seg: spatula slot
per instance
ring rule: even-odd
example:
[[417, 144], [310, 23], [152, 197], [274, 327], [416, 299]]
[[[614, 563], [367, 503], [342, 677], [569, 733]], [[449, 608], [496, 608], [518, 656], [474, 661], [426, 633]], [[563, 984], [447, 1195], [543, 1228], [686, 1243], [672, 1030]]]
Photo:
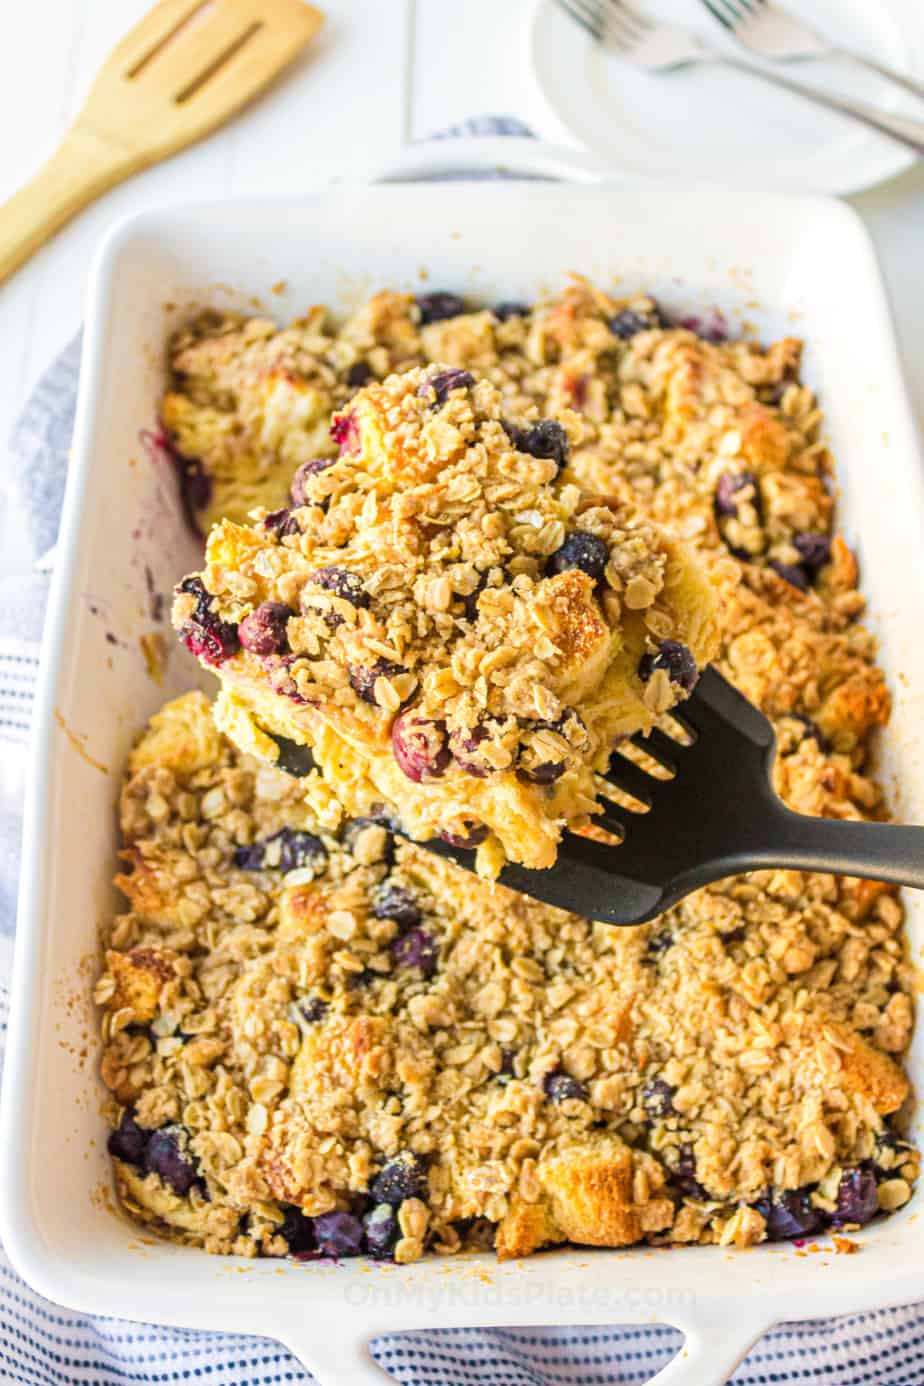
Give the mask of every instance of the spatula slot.
[[606, 775], [600, 779], [600, 788], [607, 798], [636, 814], [646, 813], [652, 808], [657, 781], [617, 751], [611, 755]]
[[673, 768], [664, 764], [647, 750], [643, 749], [644, 739], [640, 740], [638, 746], [631, 739], [624, 739], [613, 745], [613, 749], [630, 762], [656, 781], [665, 781], [673, 778], [674, 772]]
[[661, 725], [668, 737], [682, 747], [690, 747], [698, 738], [699, 733], [696, 726], [676, 709], [670, 713], [665, 715], [660, 719]]
[[190, 9], [183, 15], [134, 62], [124, 73], [126, 80], [134, 80], [160, 54], [196, 23], [203, 21], [216, 6], [217, 0], [195, 0]]
[[235, 57], [264, 27], [262, 21], [254, 20], [236, 38], [230, 41], [203, 70], [177, 93], [174, 98], [175, 104], [182, 105], [193, 97]]
[[590, 840], [609, 847], [620, 847], [625, 839], [626, 831], [622, 823], [611, 814], [604, 813], [595, 815], [586, 828], [578, 829], [566, 836], [571, 839], [579, 837], [585, 840]]
[[685, 748], [679, 743], [674, 741], [656, 728], [647, 734], [638, 733], [631, 738], [631, 745], [646, 757], [659, 763], [666, 773], [662, 778], [672, 778], [677, 774], [678, 754]]

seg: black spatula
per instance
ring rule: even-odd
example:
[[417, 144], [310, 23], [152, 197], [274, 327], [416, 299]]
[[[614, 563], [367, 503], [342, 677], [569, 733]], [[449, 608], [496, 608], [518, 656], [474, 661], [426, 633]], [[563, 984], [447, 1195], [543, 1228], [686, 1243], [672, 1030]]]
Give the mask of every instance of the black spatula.
[[[885, 881], [924, 889], [924, 831], [922, 827], [825, 819], [793, 813], [778, 798], [769, 779], [776, 735], [770, 721], [710, 666], [676, 717], [690, 738], [686, 746], [657, 730], [631, 740], [672, 775], [658, 779], [617, 751], [611, 757], [607, 781], [650, 809], [646, 813], [612, 806], [593, 820], [622, 841], [613, 845], [566, 833], [554, 868], [538, 871], [508, 864], [499, 878], [503, 884], [542, 901], [612, 925], [634, 925], [650, 920], [693, 890], [716, 880], [751, 870], [778, 867], [820, 871]], [[432, 839], [423, 845], [465, 867], [473, 867], [475, 853]]]

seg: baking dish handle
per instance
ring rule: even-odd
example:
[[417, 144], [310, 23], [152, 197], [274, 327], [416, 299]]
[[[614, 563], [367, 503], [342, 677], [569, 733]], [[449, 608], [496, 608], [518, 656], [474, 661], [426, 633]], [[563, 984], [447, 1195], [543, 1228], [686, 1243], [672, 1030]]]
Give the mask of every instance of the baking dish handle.
[[386, 161], [378, 161], [361, 170], [364, 181], [385, 182], [409, 182], [463, 178], [481, 179], [502, 174], [515, 180], [522, 177], [585, 183], [614, 182], [625, 176], [591, 153], [524, 136], [472, 136], [424, 140], [406, 145]]
[[326, 1336], [323, 1325], [308, 1320], [306, 1307], [306, 1319], [303, 1331], [291, 1330], [283, 1337], [283, 1342], [320, 1386], [390, 1386], [395, 1386], [395, 1379], [376, 1362], [369, 1349], [369, 1340], [350, 1338], [338, 1331], [340, 1324], [332, 1322]]
[[[749, 1319], [731, 1309], [724, 1319], [697, 1317], [677, 1326], [684, 1335], [684, 1342], [671, 1362], [649, 1381], [648, 1386], [724, 1386], [750, 1348], [770, 1325], [765, 1318], [759, 1320]], [[359, 1340], [338, 1336], [334, 1325], [326, 1340], [317, 1323], [306, 1321], [303, 1333], [290, 1330], [284, 1339], [286, 1345], [321, 1386], [383, 1386], [395, 1380], [371, 1355], [368, 1340]]]
[[730, 1305], [727, 1314], [721, 1319], [698, 1316], [687, 1322], [675, 1324], [684, 1335], [684, 1342], [670, 1363], [649, 1380], [646, 1386], [725, 1386], [734, 1371], [753, 1345], [771, 1325], [765, 1317], [758, 1320], [746, 1318]]

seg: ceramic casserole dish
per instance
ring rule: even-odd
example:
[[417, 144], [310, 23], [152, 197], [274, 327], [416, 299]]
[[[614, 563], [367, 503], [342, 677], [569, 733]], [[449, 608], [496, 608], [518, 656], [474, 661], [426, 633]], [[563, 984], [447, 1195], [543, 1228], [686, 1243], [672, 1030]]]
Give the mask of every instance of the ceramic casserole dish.
[[[682, 1329], [686, 1343], [657, 1382], [718, 1386], [768, 1325], [912, 1301], [924, 1288], [924, 1246], [918, 1226], [920, 1192], [899, 1212], [859, 1233], [861, 1255], [805, 1254], [783, 1243], [738, 1252], [714, 1247], [617, 1251], [562, 1250], [499, 1265], [488, 1257], [414, 1263], [236, 1261], [146, 1238], [114, 1209], [100, 1100], [91, 994], [99, 924], [118, 904], [111, 884], [116, 848], [115, 806], [125, 755], [147, 716], [194, 681], [193, 661], [165, 634], [169, 656], [159, 684], [144, 653], [161, 633], [156, 597], [197, 564], [197, 546], [184, 523], [171, 470], [146, 456], [138, 432], [154, 425], [163, 379], [165, 334], [195, 305], [264, 309], [283, 320], [317, 300], [345, 310], [378, 287], [447, 286], [485, 300], [530, 297], [574, 268], [599, 281], [649, 289], [672, 309], [721, 308], [733, 325], [748, 321], [765, 337], [795, 332], [807, 339], [805, 378], [821, 396], [839, 469], [842, 526], [858, 548], [865, 592], [896, 702], [879, 764], [899, 816], [924, 823], [924, 649], [920, 637], [920, 546], [924, 525], [924, 477], [879, 273], [865, 230], [851, 211], [837, 202], [624, 179], [593, 185], [584, 166], [584, 183], [567, 186], [543, 181], [340, 186], [289, 202], [196, 206], [143, 214], [111, 233], [93, 269], [72, 468], [47, 630], [28, 800], [19, 932], [0, 1139], [0, 1231], [13, 1264], [38, 1291], [71, 1309], [184, 1326], [267, 1335], [284, 1341], [322, 1383], [385, 1380], [367, 1349], [375, 1334], [424, 1326], [667, 1323]], [[924, 899], [910, 899], [907, 928], [915, 958], [924, 940]], [[924, 1082], [924, 1037], [919, 1033], [907, 1063], [913, 1082]]]

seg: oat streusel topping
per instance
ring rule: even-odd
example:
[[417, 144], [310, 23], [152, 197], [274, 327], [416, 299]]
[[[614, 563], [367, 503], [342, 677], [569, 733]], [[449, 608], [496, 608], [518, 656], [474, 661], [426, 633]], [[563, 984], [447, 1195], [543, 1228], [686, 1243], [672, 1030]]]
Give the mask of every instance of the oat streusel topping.
[[499, 392], [467, 371], [417, 368], [362, 389], [333, 423], [341, 454], [302, 465], [293, 482], [294, 503], [283, 526], [261, 512], [250, 527], [223, 521], [209, 536], [204, 571], [180, 583], [173, 613], [180, 636], [223, 680], [219, 723], [243, 749], [276, 757], [273, 735], [308, 746], [318, 771], [305, 786], [310, 801], [361, 816], [384, 802], [418, 841], [437, 834], [478, 848], [478, 869], [495, 876], [506, 858], [539, 868], [552, 865], [563, 826], [584, 823], [597, 804], [596, 771], [605, 771], [614, 740], [647, 729], [689, 692], [718, 643], [713, 586], [683, 546], [621, 504], [586, 496], [574, 483], [557, 483], [570, 446], [565, 428], [553, 420], [521, 425], [503, 417]]
[[[116, 1181], [128, 1209], [167, 1235], [215, 1251], [259, 1255], [371, 1255], [402, 1260], [492, 1243], [503, 1257], [562, 1241], [750, 1244], [857, 1226], [908, 1202], [920, 1159], [901, 1134], [908, 1084], [900, 1065], [912, 1031], [914, 982], [896, 891], [876, 883], [794, 871], [757, 872], [698, 891], [652, 924], [625, 931], [592, 924], [490, 886], [394, 839], [380, 822], [344, 822], [334, 831], [292, 778], [243, 753], [217, 731], [203, 695], [187, 694], [154, 718], [131, 758], [121, 806], [128, 910], [111, 924], [99, 990]], [[651, 300], [615, 301], [581, 280], [537, 307], [435, 315], [434, 302], [382, 293], [338, 332], [319, 309], [288, 330], [226, 318], [196, 323], [173, 348], [174, 390], [163, 411], [182, 452], [212, 478], [214, 514], [291, 508], [287, 493], [295, 465], [335, 453], [322, 422], [366, 378], [433, 361], [485, 375], [501, 393], [505, 418], [561, 420], [572, 447], [560, 480], [592, 495], [625, 497], [695, 547], [721, 586], [719, 668], [773, 719], [778, 735], [775, 785], [792, 808], [822, 816], [883, 818], [887, 811], [869, 765], [870, 736], [889, 716], [889, 696], [862, 613], [855, 560], [832, 526], [831, 469], [815, 397], [798, 379], [800, 344], [712, 341], [666, 323]], [[260, 414], [260, 385], [288, 394], [288, 413]], [[237, 626], [210, 632], [219, 652]], [[314, 388], [317, 434], [302, 400]]]
[[[214, 1251], [277, 1255], [315, 1246], [308, 1221], [343, 1214], [343, 1249], [377, 1208], [387, 1253], [400, 1261], [495, 1240], [500, 1255], [517, 1255], [562, 1239], [609, 1246], [651, 1240], [749, 1243], [788, 1216], [818, 1228], [836, 1218], [839, 1197], [871, 1169], [873, 1206], [897, 1206], [908, 1197], [918, 1158], [888, 1126], [908, 1090], [896, 1061], [911, 1031], [910, 972], [900, 954], [901, 912], [891, 891], [825, 877], [770, 871], [701, 891], [651, 925], [625, 931], [596, 925], [481, 882], [370, 822], [350, 823], [339, 839], [315, 830], [293, 779], [242, 755], [215, 731], [205, 696], [191, 693], [163, 708], [133, 754], [120, 810], [127, 867], [118, 882], [131, 908], [113, 923], [96, 999], [104, 1006], [103, 1079], [111, 1090], [118, 1185], [130, 1210]], [[778, 782], [792, 802], [807, 806], [795, 785], [832, 765], [795, 723], [784, 740]], [[837, 784], [815, 810], [844, 812]], [[847, 793], [873, 792], [859, 779]]]

